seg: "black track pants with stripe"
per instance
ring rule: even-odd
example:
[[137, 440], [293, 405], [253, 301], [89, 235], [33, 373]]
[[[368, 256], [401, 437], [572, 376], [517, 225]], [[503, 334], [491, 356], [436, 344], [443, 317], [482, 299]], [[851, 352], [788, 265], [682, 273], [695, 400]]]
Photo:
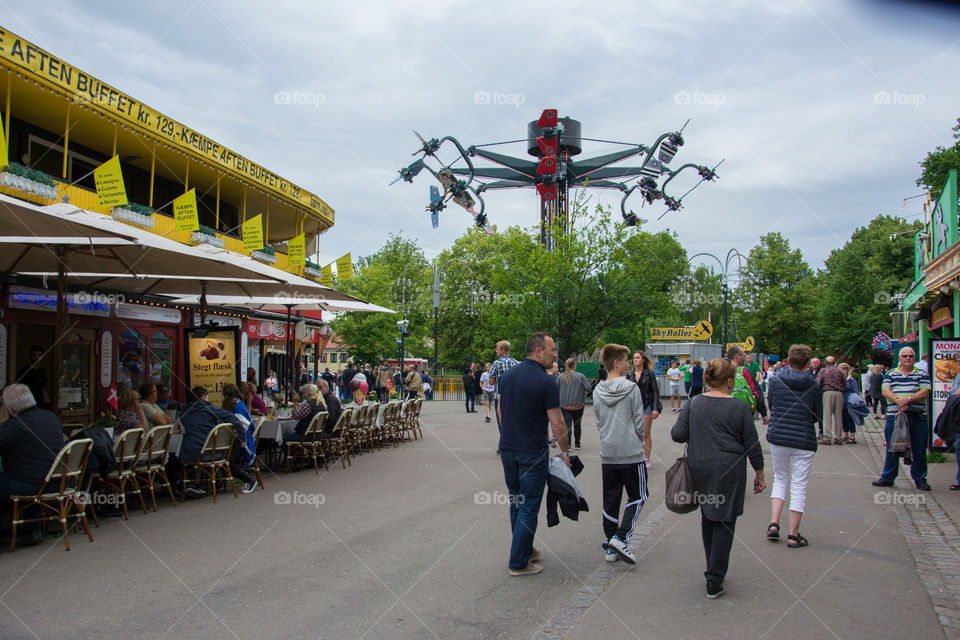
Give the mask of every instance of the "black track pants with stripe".
[[[604, 536], [609, 540], [615, 535], [623, 542], [629, 542], [634, 532], [642, 507], [648, 496], [647, 485], [647, 471], [644, 463], [633, 463], [629, 464], [602, 464], [603, 521]], [[627, 497], [627, 503], [621, 519], [620, 514], [620, 502], [625, 489]]]

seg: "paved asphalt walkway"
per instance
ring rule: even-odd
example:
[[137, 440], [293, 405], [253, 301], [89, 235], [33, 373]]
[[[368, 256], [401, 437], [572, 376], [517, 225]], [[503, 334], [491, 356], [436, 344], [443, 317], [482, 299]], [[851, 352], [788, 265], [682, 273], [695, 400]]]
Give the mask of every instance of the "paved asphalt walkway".
[[164, 500], [158, 513], [131, 512], [130, 520], [102, 520], [93, 543], [76, 534], [68, 553], [59, 538], [0, 556], [0, 639], [122, 639], [533, 638], [957, 638], [960, 616], [960, 537], [949, 513], [960, 514], [960, 493], [946, 491], [956, 470], [953, 459], [932, 469], [933, 494], [917, 494], [906, 483], [880, 493], [869, 483], [877, 477], [881, 435], [868, 428], [858, 445], [823, 447], [816, 457], [802, 531], [811, 546], [795, 550], [764, 539], [770, 508], [769, 493], [747, 497], [744, 516], [740, 519], [724, 596], [712, 602], [705, 598], [698, 514], [676, 515], [663, 508], [663, 471], [681, 452], [667, 435], [675, 417], [669, 412], [655, 422], [649, 500], [641, 513], [636, 566], [603, 562], [598, 441], [591, 407], [585, 414], [581, 483], [592, 509], [577, 523], [566, 520], [548, 529], [542, 516], [536, 544], [544, 550], [543, 574], [519, 578], [507, 575], [508, 509], [496, 445], [496, 423], [485, 424], [481, 414], [465, 415], [459, 402], [432, 402], [423, 406], [424, 440], [358, 457], [347, 470], [265, 474], [266, 489], [248, 496], [193, 500], [174, 507]]

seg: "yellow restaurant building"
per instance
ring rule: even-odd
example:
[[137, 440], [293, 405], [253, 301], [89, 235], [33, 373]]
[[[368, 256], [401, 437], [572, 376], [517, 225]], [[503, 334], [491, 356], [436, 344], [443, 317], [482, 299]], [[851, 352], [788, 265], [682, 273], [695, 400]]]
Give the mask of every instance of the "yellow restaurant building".
[[[43, 206], [64, 201], [187, 244], [206, 242], [254, 258], [291, 273], [321, 281], [319, 266], [287, 264], [286, 242], [303, 233], [307, 257], [317, 252], [319, 236], [334, 225], [334, 210], [318, 196], [249, 159], [0, 26], [0, 193]], [[182, 329], [192, 322], [185, 311], [156, 301], [135, 310], [128, 300], [122, 307], [109, 305], [95, 311], [71, 309], [72, 333], [44, 359], [50, 405], [64, 417], [72, 416], [82, 423], [104, 409], [108, 395], [107, 381], [169, 381], [169, 375], [183, 358]], [[0, 377], [9, 382], [28, 359], [29, 344], [52, 345], [53, 313], [48, 304], [32, 308], [14, 304], [8, 273], [5, 277], [0, 332]], [[110, 209], [99, 206], [92, 170], [118, 155], [130, 206]], [[201, 232], [175, 231], [172, 200], [194, 188]], [[262, 214], [264, 251], [246, 252], [240, 235], [242, 223]]]

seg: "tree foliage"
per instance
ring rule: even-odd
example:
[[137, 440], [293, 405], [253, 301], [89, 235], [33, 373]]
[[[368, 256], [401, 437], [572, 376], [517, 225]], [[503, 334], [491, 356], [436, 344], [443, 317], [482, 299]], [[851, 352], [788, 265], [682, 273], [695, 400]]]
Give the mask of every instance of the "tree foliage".
[[958, 118], [957, 125], [952, 128], [955, 143], [949, 147], [937, 146], [935, 150], [928, 153], [925, 159], [920, 162], [921, 168], [921, 174], [915, 183], [919, 186], [926, 187], [934, 201], [938, 200], [941, 194], [943, 186], [947, 180], [950, 170], [956, 170], [960, 173], [960, 118]]
[[[423, 358], [429, 351], [429, 327], [422, 305], [416, 304], [429, 290], [430, 282], [429, 270], [422, 250], [416, 242], [393, 234], [377, 253], [357, 259], [354, 279], [335, 282], [337, 289], [366, 301], [400, 311], [406, 307], [411, 334], [405, 341], [405, 351], [409, 355]], [[399, 336], [396, 322], [402, 318], [402, 314], [372, 313], [353, 312], [340, 315], [330, 323], [336, 337], [345, 344], [351, 357], [357, 362], [377, 362], [381, 359], [395, 358], [398, 352], [396, 340]]]
[[736, 339], [741, 340], [753, 335], [760, 351], [767, 353], [786, 354], [791, 344], [809, 342], [813, 332], [818, 292], [813, 272], [798, 249], [792, 251], [789, 241], [777, 231], [761, 236], [760, 243], [751, 249], [747, 262], [741, 270], [742, 279], [738, 296], [746, 307], [739, 313]]
[[907, 289], [913, 276], [914, 240], [911, 234], [901, 234], [891, 240], [891, 234], [917, 227], [900, 218], [881, 215], [872, 220], [868, 226], [856, 229], [851, 238], [842, 248], [833, 250], [827, 260], [823, 278], [824, 284], [818, 307], [818, 331], [825, 348], [858, 358], [870, 353], [872, 339], [879, 330], [889, 330], [891, 324], [890, 313], [894, 308], [894, 295]]

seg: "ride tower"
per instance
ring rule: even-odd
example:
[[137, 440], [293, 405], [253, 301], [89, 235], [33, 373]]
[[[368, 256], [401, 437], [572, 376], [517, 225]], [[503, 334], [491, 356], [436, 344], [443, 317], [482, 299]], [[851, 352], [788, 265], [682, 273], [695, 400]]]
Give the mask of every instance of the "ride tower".
[[[626, 208], [626, 202], [637, 189], [643, 196], [642, 206], [662, 199], [667, 208], [659, 217], [681, 209], [683, 199], [705, 181], [717, 179], [716, 169], [724, 160], [711, 167], [687, 163], [672, 171], [668, 166], [684, 143], [683, 129], [662, 134], [652, 145], [583, 138], [581, 122], [569, 117], [559, 117], [557, 109], [545, 109], [537, 120], [528, 123], [525, 139], [470, 146], [466, 148], [452, 136], [427, 140], [414, 131], [422, 145], [413, 155], [423, 155], [402, 170], [391, 185], [400, 180], [410, 182], [425, 169], [439, 181], [444, 191], [432, 186], [428, 208], [434, 228], [438, 227], [440, 213], [451, 200], [473, 215], [477, 226], [489, 233], [495, 232], [488, 223], [482, 192], [490, 190], [524, 188], [535, 188], [540, 198], [541, 243], [551, 252], [554, 247], [552, 231], [558, 221], [565, 232], [568, 221], [570, 190], [574, 188], [614, 189], [623, 193], [620, 205], [624, 225], [631, 226], [647, 221]], [[668, 185], [683, 171], [690, 168], [696, 170], [701, 179], [684, 194], [676, 198], [667, 194]], [[585, 141], [607, 145], [617, 145], [624, 148], [588, 158], [579, 159]], [[494, 152], [489, 147], [521, 143], [526, 143], [526, 152], [536, 160]], [[447, 142], [455, 147], [458, 155], [453, 162], [443, 164], [436, 153]], [[640, 156], [641, 161], [631, 166], [618, 165], [623, 161]], [[475, 158], [485, 160], [495, 166], [476, 166]], [[427, 163], [428, 158], [440, 164], [436, 168]], [[479, 201], [480, 211], [473, 209]]]

